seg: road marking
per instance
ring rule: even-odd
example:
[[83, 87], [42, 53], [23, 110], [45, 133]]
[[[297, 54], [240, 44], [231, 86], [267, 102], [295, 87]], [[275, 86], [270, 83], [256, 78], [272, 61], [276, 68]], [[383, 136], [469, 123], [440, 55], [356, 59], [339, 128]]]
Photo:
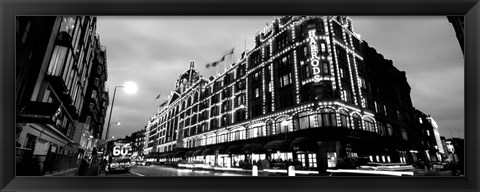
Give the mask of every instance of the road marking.
[[135, 172], [133, 172], [131, 171], [131, 173], [136, 175], [139, 176], [146, 176]]

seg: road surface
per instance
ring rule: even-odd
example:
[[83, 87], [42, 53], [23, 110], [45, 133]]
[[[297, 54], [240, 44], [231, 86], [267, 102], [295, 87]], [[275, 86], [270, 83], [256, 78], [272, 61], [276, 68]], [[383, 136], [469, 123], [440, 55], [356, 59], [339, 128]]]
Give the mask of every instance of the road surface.
[[[250, 173], [244, 173], [222, 172], [217, 172], [205, 170], [201, 170], [181, 169], [175, 168], [155, 165], [151, 165], [149, 166], [133, 166], [130, 171], [130, 173], [135, 175], [138, 176], [249, 176], [252, 174]], [[116, 175], [111, 175], [114, 176]]]

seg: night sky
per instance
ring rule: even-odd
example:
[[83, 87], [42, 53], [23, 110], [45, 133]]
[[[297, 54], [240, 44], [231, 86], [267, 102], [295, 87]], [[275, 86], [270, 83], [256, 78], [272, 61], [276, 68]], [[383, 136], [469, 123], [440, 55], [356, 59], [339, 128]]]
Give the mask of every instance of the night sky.
[[[100, 36], [101, 43], [107, 47], [108, 80], [106, 85], [110, 90], [110, 97], [112, 97], [114, 86], [123, 84], [127, 81], [133, 81], [138, 85], [138, 93], [130, 95], [119, 89], [117, 90], [111, 122], [121, 121], [121, 125], [112, 125], [109, 135], [120, 138], [142, 129], [156, 112], [159, 104], [166, 99], [172, 90], [179, 74], [188, 69], [190, 60], [194, 60], [196, 68], [206, 78], [215, 75], [216, 68], [206, 68], [205, 64], [217, 60], [230, 49], [235, 47], [235, 54], [217, 67], [219, 72], [223, 72], [226, 65], [239, 58], [242, 52], [252, 48], [254, 44], [254, 35], [273, 20], [273, 16], [249, 16], [235, 17], [229, 16], [215, 17], [211, 16], [191, 17], [183, 16], [173, 17], [165, 16], [149, 17], [104, 16], [98, 17], [97, 32]], [[410, 16], [352, 16], [354, 31], [359, 35], [387, 59], [391, 59], [399, 70], [406, 71], [407, 79], [411, 87], [411, 96], [414, 107], [433, 117], [437, 123], [442, 136], [464, 138], [464, 63], [463, 56], [452, 26], [445, 17], [431, 16], [414, 17]], [[160, 100], [154, 100], [160, 94]]]

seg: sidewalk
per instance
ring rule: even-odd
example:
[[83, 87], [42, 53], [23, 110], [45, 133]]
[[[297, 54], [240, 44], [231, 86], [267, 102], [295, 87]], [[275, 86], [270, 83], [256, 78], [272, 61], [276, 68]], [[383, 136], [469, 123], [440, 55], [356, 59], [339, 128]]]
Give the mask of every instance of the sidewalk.
[[55, 172], [50, 174], [46, 174], [43, 176], [75, 176], [75, 174], [77, 170], [77, 168], [72, 168], [70, 169], [65, 170], [57, 172]]

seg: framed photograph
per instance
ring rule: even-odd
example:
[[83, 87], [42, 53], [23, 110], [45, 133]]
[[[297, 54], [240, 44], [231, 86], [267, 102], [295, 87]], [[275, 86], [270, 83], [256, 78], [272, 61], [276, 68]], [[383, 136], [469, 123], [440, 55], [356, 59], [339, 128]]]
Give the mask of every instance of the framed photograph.
[[143, 191], [243, 191], [247, 190], [286, 191], [298, 190], [349, 191], [381, 190], [402, 191], [478, 191], [478, 98], [478, 22], [480, 9], [477, 1], [456, 2], [452, 1], [422, 2], [411, 3], [393, 0], [385, 2], [350, 2], [306, 1], [230, 2], [204, 1], [85, 2], [79, 1], [55, 2], [2, 2], [2, 29], [1, 106], [2, 142], [1, 181], [2, 191], [113, 191], [120, 190]]

